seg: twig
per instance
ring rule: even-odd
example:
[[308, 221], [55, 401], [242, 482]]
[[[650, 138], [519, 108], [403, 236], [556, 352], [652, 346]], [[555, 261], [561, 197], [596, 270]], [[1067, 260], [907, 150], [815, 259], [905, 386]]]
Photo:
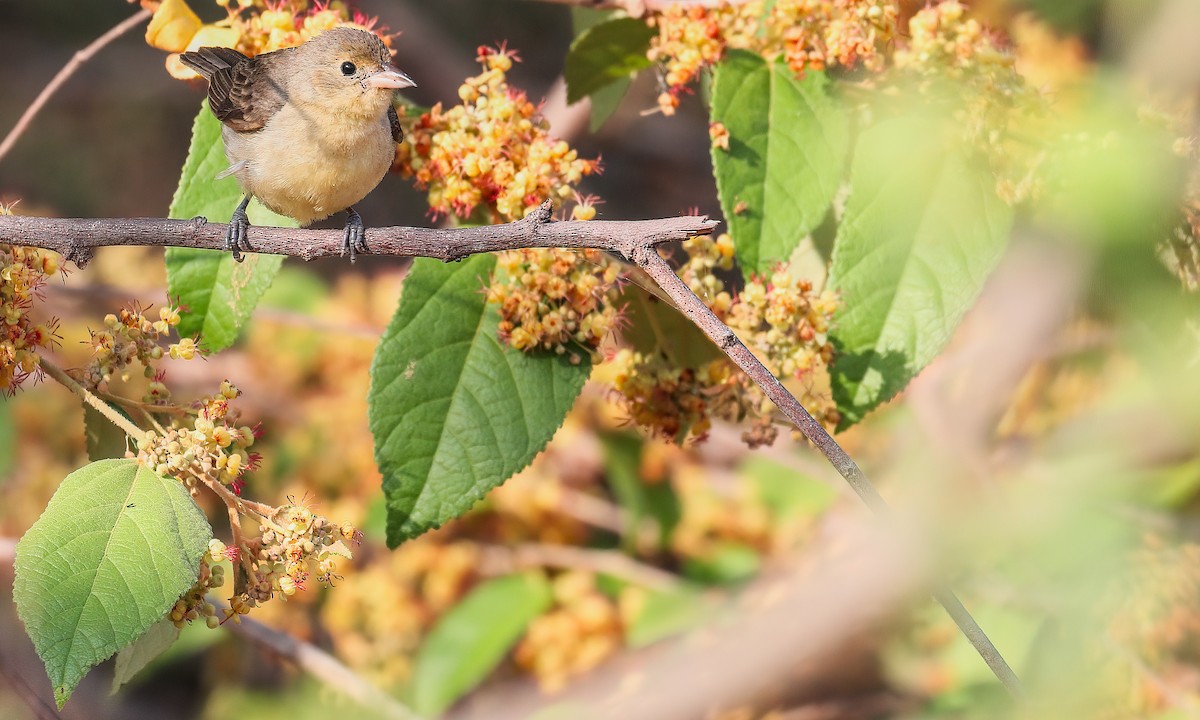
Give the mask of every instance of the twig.
[[526, 543], [511, 547], [481, 545], [483, 565], [498, 574], [508, 573], [518, 569], [549, 567], [564, 569], [584, 569], [616, 578], [651, 589], [664, 591], [679, 587], [680, 579], [669, 572], [637, 561], [618, 551], [593, 550], [571, 546], [536, 543]]
[[122, 35], [151, 17], [150, 10], [142, 9], [107, 31], [83, 49], [77, 52], [49, 82], [22, 115], [12, 129], [0, 144], [0, 160], [2, 160], [32, 123], [33, 119], [59, 88], [85, 63], [101, 50]]
[[102, 414], [133, 439], [141, 439], [144, 435], [144, 431], [139, 428], [109, 405], [69, 376], [60, 368], [44, 356], [40, 356], [40, 367], [51, 377], [66, 387]]
[[[394, 720], [421, 720], [419, 716], [406, 706], [368, 682], [333, 656], [317, 647], [245, 616], [237, 616], [238, 621], [226, 624], [234, 632], [264, 647], [293, 662], [323, 684], [370, 710], [370, 716], [377, 716]], [[220, 610], [225, 607], [224, 602], [212, 595], [208, 599]]]
[[[873, 485], [853, 460], [803, 406], [745, 346], [731, 329], [720, 320], [686, 285], [653, 247], [645, 247], [635, 256], [630, 258], [664, 289], [679, 309], [758, 385], [784, 414], [827, 459], [868, 507], [883, 519], [891, 519], [890, 509]], [[987, 636], [952, 591], [943, 589], [935, 592], [934, 597], [946, 610], [992, 671], [1013, 697], [1024, 695], [1019, 679]]]
[[[550, 222], [552, 206], [549, 201], [521, 221], [499, 225], [464, 228], [439, 228], [387, 227], [367, 229], [366, 240], [371, 254], [409, 257], [420, 256], [454, 262], [479, 253], [526, 247], [586, 248], [606, 250], [623, 254], [636, 246], [661, 244], [711, 232], [717, 223], [698, 216], [639, 221]], [[201, 218], [190, 220], [146, 219], [71, 219], [0, 216], [0, 243], [35, 246], [57, 251], [77, 263], [86, 262], [94, 248], [109, 246], [168, 246], [220, 250], [227, 249], [227, 225], [210, 223]], [[291, 256], [307, 260], [342, 255], [344, 236], [342, 231], [263, 227], [250, 227], [247, 243], [253, 252]]]
[[[493, 226], [436, 229], [399, 227], [369, 229], [366, 240], [373, 254], [429, 257], [451, 262], [477, 253], [532, 247], [576, 249], [598, 249], [617, 253], [638, 266], [668, 294], [674, 304], [756, 383], [794, 425], [815, 445], [869, 508], [882, 518], [890, 519], [890, 509], [860, 468], [800, 403], [713, 312], [686, 285], [657, 251], [662, 244], [712, 232], [717, 223], [705, 217], [691, 216], [642, 221], [551, 222], [551, 202], [547, 202], [521, 221]], [[112, 245], [175, 246], [224, 250], [227, 226], [203, 220], [125, 219], [91, 220], [0, 216], [0, 243], [31, 245], [61, 252], [77, 262], [85, 262], [93, 248]], [[250, 233], [250, 247], [255, 251], [309, 259], [340, 254], [343, 241], [342, 231], [253, 227]], [[954, 594], [942, 589], [934, 594], [1010, 694], [1017, 698], [1023, 694], [1015, 673]]]

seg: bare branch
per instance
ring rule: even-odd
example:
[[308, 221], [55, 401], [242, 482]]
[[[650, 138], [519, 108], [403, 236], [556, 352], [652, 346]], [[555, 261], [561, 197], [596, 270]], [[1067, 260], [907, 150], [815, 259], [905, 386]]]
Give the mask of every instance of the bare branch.
[[142, 9], [107, 31], [83, 49], [77, 52], [71, 59], [50, 81], [21, 116], [13, 128], [0, 144], [0, 161], [7, 154], [31, 124], [34, 118], [54, 94], [79, 68], [101, 50], [122, 35], [151, 17], [150, 10]]
[[[370, 254], [434, 258], [451, 262], [479, 253], [526, 247], [585, 248], [608, 250], [628, 257], [635, 248], [661, 244], [711, 232], [717, 223], [699, 215], [642, 221], [551, 222], [549, 201], [522, 220], [507, 224], [466, 228], [419, 228], [398, 226], [367, 229], [366, 239]], [[210, 223], [200, 217], [192, 220], [145, 219], [70, 219], [0, 216], [0, 243], [35, 246], [59, 252], [77, 263], [86, 262], [94, 248], [108, 246], [167, 246], [225, 250], [227, 225]], [[290, 256], [308, 260], [342, 254], [344, 235], [343, 231], [261, 227], [250, 227], [248, 243], [253, 252]]]
[[[883, 519], [891, 519], [890, 509], [860, 468], [803, 406], [721, 320], [685, 284], [658, 252], [658, 245], [712, 232], [717, 222], [698, 216], [639, 221], [551, 222], [551, 204], [547, 202], [523, 220], [496, 226], [438, 229], [391, 227], [369, 230], [367, 242], [373, 254], [432, 257], [446, 261], [459, 260], [476, 253], [532, 247], [603, 250], [618, 253], [637, 265], [669, 296], [673, 303], [752, 379], [795, 426], [821, 452], [870, 509]], [[152, 219], [83, 220], [0, 216], [0, 242], [41, 247], [59, 251], [77, 262], [86, 261], [94, 247], [114, 245], [172, 246], [224, 249], [227, 227], [198, 218], [191, 221]], [[250, 242], [252, 250], [309, 259], [341, 253], [343, 232], [333, 231], [252, 227]], [[952, 591], [941, 589], [934, 594], [1007, 690], [1015, 697], [1022, 695], [1019, 679]]]

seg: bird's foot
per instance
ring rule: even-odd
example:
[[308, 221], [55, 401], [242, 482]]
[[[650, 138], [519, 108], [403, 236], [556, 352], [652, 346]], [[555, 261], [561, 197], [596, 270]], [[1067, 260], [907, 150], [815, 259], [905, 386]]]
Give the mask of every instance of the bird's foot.
[[356, 252], [369, 253], [365, 240], [365, 228], [361, 217], [353, 208], [349, 208], [342, 251], [343, 257], [348, 253], [352, 264], [356, 261]]
[[228, 226], [226, 244], [235, 261], [241, 263], [244, 259], [241, 251], [251, 249], [248, 243], [247, 234], [250, 224], [245, 210], [246, 206], [244, 202], [234, 212]]

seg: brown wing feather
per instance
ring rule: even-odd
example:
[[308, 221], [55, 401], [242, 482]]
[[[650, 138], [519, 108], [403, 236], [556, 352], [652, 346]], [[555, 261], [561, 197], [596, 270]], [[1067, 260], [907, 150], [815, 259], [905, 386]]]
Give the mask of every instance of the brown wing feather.
[[283, 50], [248, 58], [235, 50], [219, 47], [204, 47], [197, 51], [180, 54], [181, 61], [209, 81], [208, 100], [213, 114], [226, 125], [238, 132], [252, 132], [260, 129], [285, 104], [286, 96], [282, 87], [269, 71], [288, 50]]
[[393, 139], [397, 143], [404, 141], [404, 133], [396, 110], [394, 106], [389, 106], [387, 113]]

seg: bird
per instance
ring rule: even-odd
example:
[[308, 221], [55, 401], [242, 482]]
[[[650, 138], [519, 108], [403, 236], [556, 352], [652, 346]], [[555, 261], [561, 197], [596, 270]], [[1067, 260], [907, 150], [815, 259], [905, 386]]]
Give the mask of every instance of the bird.
[[395, 92], [417, 84], [392, 64], [390, 51], [376, 34], [346, 26], [329, 29], [298, 46], [247, 57], [234, 48], [206, 47], [180, 54], [180, 60], [206, 80], [209, 109], [222, 124], [222, 139], [230, 166], [216, 177], [235, 176], [245, 194], [228, 225], [226, 245], [239, 263], [243, 249], [248, 250], [246, 209], [252, 197], [277, 214], [293, 218], [304, 226], [344, 210], [348, 215], [342, 250], [353, 262], [357, 252], [367, 252], [364, 223], [353, 207], [380, 183], [392, 164], [396, 146], [404, 136], [394, 104]]

